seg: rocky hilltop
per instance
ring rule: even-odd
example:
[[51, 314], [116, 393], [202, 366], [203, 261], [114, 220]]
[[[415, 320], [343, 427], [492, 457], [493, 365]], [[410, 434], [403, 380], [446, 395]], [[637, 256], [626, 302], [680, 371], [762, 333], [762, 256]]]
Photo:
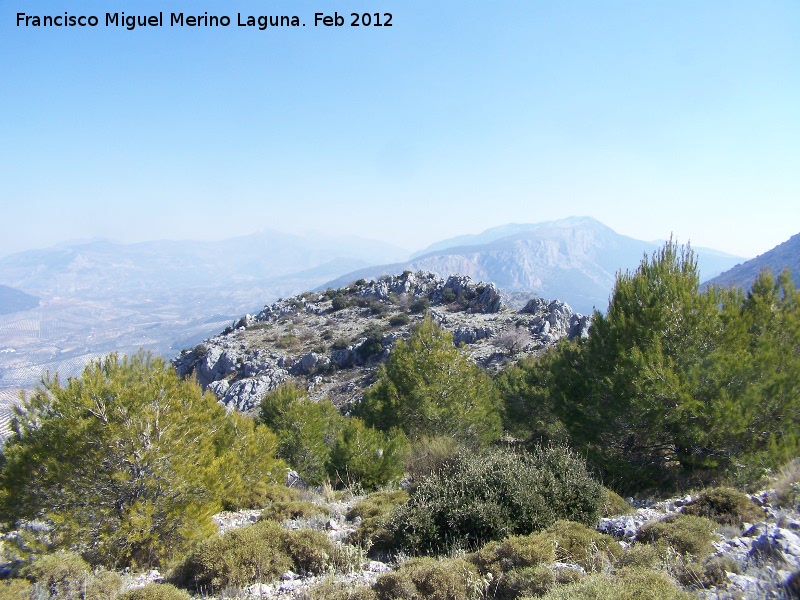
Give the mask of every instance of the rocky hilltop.
[[432, 273], [404, 271], [401, 275], [383, 277], [372, 281], [360, 280], [347, 287], [307, 293], [281, 300], [267, 306], [256, 316], [246, 315], [218, 335], [189, 350], [185, 350], [172, 362], [181, 376], [194, 375], [205, 390], [211, 390], [227, 407], [245, 411], [257, 409], [262, 395], [284, 383], [291, 383], [308, 390], [312, 398], [329, 397], [337, 406], [344, 407], [357, 400], [362, 392], [373, 380], [377, 367], [386, 360], [397, 341], [408, 337], [411, 328], [427, 314], [454, 337], [454, 344], [461, 345], [471, 358], [486, 369], [496, 369], [521, 354], [537, 353], [561, 339], [587, 335], [591, 319], [575, 312], [563, 302], [533, 296], [518, 310], [507, 305], [499, 289], [492, 283], [474, 283], [470, 277], [454, 275], [444, 279]]

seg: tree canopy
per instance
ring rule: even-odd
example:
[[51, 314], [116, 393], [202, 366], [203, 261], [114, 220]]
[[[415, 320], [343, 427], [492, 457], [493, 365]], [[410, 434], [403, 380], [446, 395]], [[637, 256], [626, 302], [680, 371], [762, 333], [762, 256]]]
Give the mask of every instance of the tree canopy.
[[235, 508], [246, 505], [253, 486], [282, 475], [283, 463], [274, 458], [277, 440], [265, 426], [256, 427], [251, 419], [226, 411], [211, 394], [203, 394], [197, 382], [181, 380], [161, 359], [142, 354], [122, 358], [113, 354], [86, 367], [81, 378], [70, 378], [64, 386], [54, 377], [25, 400], [14, 421], [14, 432], [4, 447], [0, 481], [0, 506], [4, 518], [11, 522], [42, 520], [50, 529], [49, 544], [77, 551], [92, 562], [118, 565], [159, 563], [188, 547], [192, 541], [215, 531], [210, 516], [224, 507]]
[[384, 430], [399, 427], [410, 437], [445, 435], [466, 441], [486, 443], [500, 437], [501, 421], [498, 398], [491, 379], [454, 346], [452, 336], [427, 317], [415, 327], [407, 341], [399, 341], [384, 366], [380, 370], [376, 384], [365, 393], [363, 401], [355, 410], [369, 424]]
[[606, 314], [595, 313], [589, 339], [563, 343], [537, 361], [530, 361], [502, 375], [499, 382], [510, 415], [517, 418], [535, 439], [564, 438], [583, 451], [609, 481], [629, 490], [703, 483], [723, 477], [752, 477], [797, 455], [800, 432], [800, 313], [796, 293], [786, 272], [776, 278], [765, 271], [747, 294], [735, 289], [701, 289], [693, 250], [670, 241], [650, 258], [646, 257], [634, 272], [619, 273]]

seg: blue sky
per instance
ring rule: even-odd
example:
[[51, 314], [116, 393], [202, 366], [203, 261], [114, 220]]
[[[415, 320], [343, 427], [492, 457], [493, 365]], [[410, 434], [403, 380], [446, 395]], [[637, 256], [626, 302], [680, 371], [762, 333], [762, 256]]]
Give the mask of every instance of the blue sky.
[[[535, 222], [577, 215], [594, 216], [619, 232], [642, 239], [676, 238], [745, 256], [758, 255], [800, 231], [800, 2], [511, 1], [489, 3], [400, 1], [104, 0], [0, 0], [0, 199], [2, 226], [0, 255], [70, 239], [100, 237], [123, 241], [158, 239], [221, 239], [262, 229], [363, 235], [415, 250], [440, 239], [510, 222]], [[63, 14], [125, 13], [190, 12], [232, 16], [229, 28], [16, 28], [16, 13]], [[314, 28], [314, 12], [392, 12], [392, 28]], [[263, 30], [235, 27], [236, 14], [298, 14], [307, 27]]]

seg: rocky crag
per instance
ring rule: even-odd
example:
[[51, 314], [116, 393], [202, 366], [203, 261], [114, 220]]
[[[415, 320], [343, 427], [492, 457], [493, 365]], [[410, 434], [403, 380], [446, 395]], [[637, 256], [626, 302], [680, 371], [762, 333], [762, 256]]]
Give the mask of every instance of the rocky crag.
[[344, 407], [358, 399], [363, 391], [374, 379], [376, 368], [386, 360], [397, 341], [408, 337], [411, 328], [427, 314], [446, 330], [476, 363], [488, 369], [497, 369], [520, 355], [537, 353], [561, 339], [588, 335], [591, 318], [576, 313], [564, 302], [532, 297], [518, 310], [507, 305], [499, 289], [493, 284], [476, 283], [466, 276], [451, 276], [446, 280], [431, 273], [406, 271], [400, 275], [383, 277], [373, 281], [360, 280], [345, 288], [307, 293], [278, 301], [266, 307], [256, 316], [246, 315], [220, 334], [189, 350], [185, 350], [172, 362], [181, 376], [194, 375], [203, 387], [211, 391], [229, 408], [247, 412], [255, 410], [264, 394], [284, 383], [291, 383], [308, 390], [312, 398], [329, 397], [337, 406]]

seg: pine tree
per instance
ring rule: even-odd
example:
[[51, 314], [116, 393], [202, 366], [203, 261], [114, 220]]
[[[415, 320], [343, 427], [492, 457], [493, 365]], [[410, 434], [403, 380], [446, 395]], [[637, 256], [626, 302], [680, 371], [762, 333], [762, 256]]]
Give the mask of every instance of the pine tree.
[[238, 506], [246, 500], [250, 488], [281, 474], [282, 464], [274, 458], [276, 439], [266, 427], [255, 427], [251, 420], [227, 413], [211, 394], [204, 394], [195, 381], [183, 381], [161, 359], [141, 354], [130, 358], [113, 355], [87, 366], [81, 378], [71, 378], [62, 386], [57, 377], [49, 379], [24, 402], [15, 419], [13, 436], [6, 442], [0, 478], [0, 509], [10, 526], [21, 520], [41, 520], [51, 528], [50, 544], [76, 551], [92, 562], [116, 566], [156, 564], [184, 550], [194, 541], [215, 531], [210, 516], [225, 505]]

